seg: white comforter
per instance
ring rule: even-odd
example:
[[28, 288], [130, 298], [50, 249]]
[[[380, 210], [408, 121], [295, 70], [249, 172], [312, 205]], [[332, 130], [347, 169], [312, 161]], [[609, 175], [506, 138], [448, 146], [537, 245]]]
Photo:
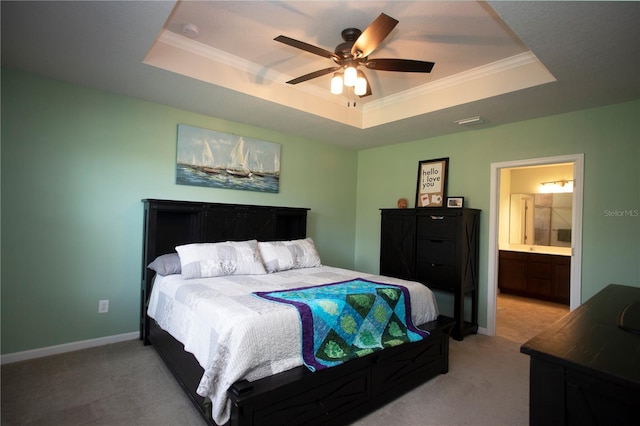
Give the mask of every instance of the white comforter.
[[302, 365], [300, 320], [297, 311], [294, 307], [265, 300], [250, 294], [259, 291], [270, 291], [325, 284], [353, 279], [358, 277], [378, 282], [401, 284], [408, 288], [411, 295], [412, 320], [417, 325], [436, 319], [438, 315], [438, 309], [432, 292], [423, 284], [325, 266], [260, 275], [241, 275], [185, 280], [179, 275], [157, 276], [153, 288], [148, 309], [149, 316], [155, 319], [161, 328], [167, 331], [185, 346], [185, 350], [192, 353], [205, 371], [197, 390], [197, 394], [211, 399], [213, 420], [219, 425], [229, 421], [230, 407], [226, 394], [229, 387], [240, 379], [255, 380]]

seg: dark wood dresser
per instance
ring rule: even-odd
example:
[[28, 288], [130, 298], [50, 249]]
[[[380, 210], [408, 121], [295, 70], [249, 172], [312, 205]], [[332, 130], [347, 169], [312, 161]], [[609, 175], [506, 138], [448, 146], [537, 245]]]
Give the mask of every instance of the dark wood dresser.
[[635, 425], [640, 424], [640, 335], [622, 328], [618, 324], [640, 326], [639, 306], [631, 304], [640, 301], [640, 288], [611, 284], [575, 310], [523, 345], [520, 352], [530, 355], [530, 425]]
[[[421, 282], [432, 289], [453, 293], [454, 297], [453, 313], [456, 324], [452, 331], [452, 336], [457, 340], [462, 340], [465, 335], [478, 332], [478, 280], [480, 211], [475, 209], [431, 208], [417, 208], [415, 209], [381, 209], [381, 232], [380, 274]], [[465, 303], [470, 302], [468, 320], [465, 320]]]

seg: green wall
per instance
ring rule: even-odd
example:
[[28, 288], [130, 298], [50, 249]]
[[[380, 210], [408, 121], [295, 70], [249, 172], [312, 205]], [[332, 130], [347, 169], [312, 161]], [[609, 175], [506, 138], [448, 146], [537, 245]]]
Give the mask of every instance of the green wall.
[[[357, 152], [155, 104], [2, 69], [2, 213], [2, 294], [2, 354], [136, 331], [138, 327], [142, 221], [142, 198], [151, 198], [311, 207], [308, 226], [325, 264], [373, 272], [378, 272], [380, 207], [395, 207], [396, 198], [407, 197], [413, 206], [418, 160], [450, 157], [448, 194], [464, 196], [466, 205], [482, 210], [481, 242], [480, 325], [486, 327], [488, 225], [491, 163], [579, 153], [585, 153], [583, 240], [583, 301], [611, 282], [640, 286], [640, 216], [616, 213], [640, 210], [640, 102], [627, 103]], [[282, 172], [280, 193], [274, 194], [175, 185], [176, 124], [180, 123], [282, 143]], [[96, 313], [99, 299], [110, 299], [109, 314]], [[446, 296], [437, 295], [446, 304]]]
[[[324, 264], [353, 268], [355, 225], [356, 152], [154, 104], [3, 69], [2, 76], [2, 353], [9, 353], [131, 332], [138, 330], [142, 248], [142, 198], [151, 198], [306, 207], [311, 209], [308, 224], [308, 234], [315, 240]], [[178, 123], [257, 138], [282, 144], [280, 193], [275, 194], [175, 185], [176, 136]], [[99, 299], [111, 300], [108, 314], [97, 314]]]
[[[396, 145], [359, 151], [358, 167], [355, 269], [372, 272], [379, 269], [380, 208], [394, 208], [398, 197], [407, 197], [410, 206], [414, 206], [418, 164], [420, 160], [449, 157], [448, 195], [465, 197], [465, 206], [481, 210], [479, 321], [482, 328], [487, 326], [487, 273], [491, 164], [526, 159], [584, 153], [583, 257], [582, 270], [582, 301], [586, 300], [609, 283], [615, 283], [640, 286], [640, 101], [627, 103], [494, 127]], [[438, 295], [446, 314], [449, 299], [444, 295]]]

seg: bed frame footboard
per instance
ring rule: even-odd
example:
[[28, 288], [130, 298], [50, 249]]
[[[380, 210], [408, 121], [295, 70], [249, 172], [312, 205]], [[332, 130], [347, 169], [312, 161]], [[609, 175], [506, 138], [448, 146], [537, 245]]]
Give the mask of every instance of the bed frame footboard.
[[[455, 322], [450, 318], [440, 316], [437, 320], [419, 326], [431, 334], [421, 341], [386, 349], [326, 370], [312, 372], [303, 366], [251, 382], [244, 380], [235, 383], [228, 392], [232, 405], [229, 426], [270, 425], [284, 424], [291, 425], [345, 424], [376, 410], [386, 403], [434, 377], [448, 372], [449, 334]], [[193, 356], [185, 351], [182, 345], [152, 322], [148, 338], [208, 424], [214, 425], [205, 399], [195, 393], [203, 371]]]

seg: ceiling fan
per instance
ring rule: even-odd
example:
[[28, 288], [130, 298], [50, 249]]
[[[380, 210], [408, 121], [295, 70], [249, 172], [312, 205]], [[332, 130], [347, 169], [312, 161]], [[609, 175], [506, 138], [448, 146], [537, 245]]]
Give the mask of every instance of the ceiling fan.
[[403, 59], [370, 59], [369, 56], [397, 25], [399, 21], [385, 14], [381, 13], [363, 32], [355, 28], [347, 28], [342, 31], [341, 35], [344, 41], [336, 47], [334, 52], [300, 41], [282, 35], [278, 36], [274, 40], [317, 55], [331, 59], [335, 62], [337, 66], [322, 69], [299, 77], [286, 82], [290, 84], [296, 84], [329, 74], [334, 73], [332, 81], [332, 93], [342, 93], [342, 84], [348, 87], [354, 87], [354, 93], [361, 97], [372, 95], [370, 85], [364, 73], [357, 67], [361, 65], [371, 70], [422, 73], [430, 73], [435, 63], [431, 62]]

